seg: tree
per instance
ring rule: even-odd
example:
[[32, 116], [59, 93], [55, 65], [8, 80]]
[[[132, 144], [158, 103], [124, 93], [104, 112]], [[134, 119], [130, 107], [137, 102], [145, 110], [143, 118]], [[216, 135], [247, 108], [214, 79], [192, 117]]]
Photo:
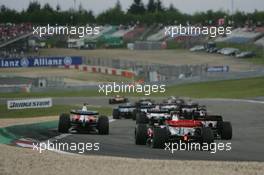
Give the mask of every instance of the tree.
[[151, 13], [155, 12], [156, 8], [156, 4], [155, 4], [154, 0], [149, 0], [148, 5], [147, 3], [147, 8], [148, 12], [152, 12]]
[[155, 2], [156, 6], [156, 11], [159, 12], [164, 11], [164, 9], [161, 1], [159, 0], [157, 0], [156, 4]]
[[53, 12], [53, 8], [47, 3], [43, 6], [43, 10], [47, 12]]
[[37, 11], [40, 11], [41, 10], [41, 6], [39, 2], [38, 4], [38, 1], [33, 1], [32, 3], [31, 1], [28, 7], [27, 12], [30, 13]]
[[143, 14], [146, 10], [143, 3], [142, 4], [141, 0], [134, 0], [133, 4], [132, 4], [128, 10], [129, 13], [134, 14]]
[[57, 3], [56, 10], [58, 13], [61, 9], [60, 5], [58, 4]]
[[120, 2], [121, 1], [117, 0], [115, 7], [114, 7], [116, 10], [121, 12], [122, 11], [122, 7]]

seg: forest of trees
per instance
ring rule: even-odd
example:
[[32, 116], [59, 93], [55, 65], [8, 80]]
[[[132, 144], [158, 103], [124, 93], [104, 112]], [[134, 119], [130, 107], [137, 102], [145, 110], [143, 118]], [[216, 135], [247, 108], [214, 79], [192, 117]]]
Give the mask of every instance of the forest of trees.
[[228, 22], [233, 20], [235, 25], [239, 26], [243, 25], [247, 22], [253, 25], [264, 25], [264, 11], [255, 11], [252, 13], [236, 12], [232, 15], [229, 13], [221, 10], [217, 11], [209, 10], [205, 12], [197, 12], [192, 15], [183, 13], [171, 4], [169, 7], [165, 7], [160, 0], [149, 0], [148, 4], [143, 4], [142, 0], [135, 0], [130, 6], [127, 11], [123, 10], [119, 1], [117, 0], [116, 4], [111, 8], [95, 16], [93, 11], [87, 11], [80, 3], [78, 9], [70, 9], [66, 11], [62, 11], [59, 5], [54, 9], [48, 4], [41, 6], [38, 1], [34, 1], [29, 4], [28, 8], [20, 12], [9, 8], [4, 5], [0, 6], [0, 23], [15, 23], [30, 22], [34, 24], [46, 25], [47, 24], [71, 25], [92, 24], [107, 24], [118, 25], [122, 24], [126, 25], [130, 24], [141, 23], [148, 24], [159, 23], [172, 25], [181, 23], [182, 24], [201, 24], [205, 25], [210, 24], [215, 25], [219, 18], [225, 18]]

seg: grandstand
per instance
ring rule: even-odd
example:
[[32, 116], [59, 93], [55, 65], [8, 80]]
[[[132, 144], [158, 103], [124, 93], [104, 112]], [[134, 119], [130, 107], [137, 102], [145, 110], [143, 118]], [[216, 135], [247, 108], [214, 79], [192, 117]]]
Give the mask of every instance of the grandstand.
[[263, 32], [259, 32], [254, 30], [252, 31], [251, 31], [247, 28], [236, 28], [238, 29], [234, 29], [231, 34], [225, 37], [220, 37], [215, 40], [217, 42], [223, 42], [236, 43], [241, 44], [246, 43], [253, 42], [260, 38], [262, 35], [263, 37]]
[[0, 24], [0, 48], [10, 44], [17, 41], [21, 39], [23, 39], [31, 35], [32, 35], [32, 26], [30, 23], [14, 24], [9, 23], [5, 24]]

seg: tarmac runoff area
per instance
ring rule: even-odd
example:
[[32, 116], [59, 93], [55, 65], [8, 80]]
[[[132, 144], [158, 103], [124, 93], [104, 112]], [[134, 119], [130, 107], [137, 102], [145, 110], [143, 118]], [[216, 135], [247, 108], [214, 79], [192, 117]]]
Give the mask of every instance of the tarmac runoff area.
[[[82, 155], [111, 156], [128, 158], [147, 159], [153, 159], [170, 160], [174, 159], [179, 160], [204, 160], [227, 161], [264, 161], [263, 153], [264, 153], [263, 147], [264, 143], [263, 131], [264, 127], [264, 118], [262, 117], [264, 113], [264, 105], [262, 101], [242, 100], [218, 99], [198, 99], [199, 103], [206, 105], [210, 113], [223, 115], [225, 121], [231, 121], [233, 128], [233, 139], [230, 141], [216, 141], [217, 143], [222, 142], [224, 143], [231, 142], [231, 151], [218, 151], [214, 154], [209, 151], [176, 151], [172, 152], [168, 150], [152, 149], [147, 146], [139, 146], [134, 144], [134, 132], [135, 122], [129, 119], [124, 119], [112, 121], [110, 125], [110, 135], [103, 136], [95, 134], [81, 134], [73, 133], [65, 135], [60, 135], [55, 128], [56, 124], [55, 120], [50, 127], [46, 125], [46, 129], [38, 132], [32, 132], [37, 126], [31, 125], [32, 129], [31, 131], [24, 129], [22, 133], [23, 138], [30, 138], [34, 140], [43, 141], [49, 140], [52, 142], [74, 144], [80, 143], [89, 144], [99, 143], [100, 147], [99, 151], [92, 150], [83, 152]], [[78, 104], [84, 102], [88, 102], [89, 104], [106, 106], [108, 101], [106, 98], [54, 98], [54, 104], [61, 104], [66, 102], [68, 104]], [[71, 153], [78, 153], [78, 150], [62, 150]], [[13, 128], [12, 133], [19, 134], [17, 130]]]

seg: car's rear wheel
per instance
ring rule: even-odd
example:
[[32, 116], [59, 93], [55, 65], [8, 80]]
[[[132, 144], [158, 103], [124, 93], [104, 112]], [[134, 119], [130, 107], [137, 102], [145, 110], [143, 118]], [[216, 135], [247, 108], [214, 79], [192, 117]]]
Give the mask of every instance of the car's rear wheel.
[[154, 128], [153, 131], [153, 136], [151, 142], [151, 147], [154, 148], [164, 148], [165, 146], [165, 144], [167, 140], [168, 136], [166, 128]]
[[71, 115], [67, 114], [63, 113], [65, 114], [61, 114], [59, 118], [58, 131], [58, 132], [63, 133], [68, 133], [71, 126], [70, 117], [70, 116]]
[[147, 137], [147, 126], [144, 124], [138, 124], [137, 126], [136, 124], [135, 133], [135, 144], [138, 145], [146, 145]]
[[113, 100], [111, 99], [109, 99], [109, 104], [113, 104]]
[[134, 110], [132, 114], [132, 119], [135, 120], [136, 120], [136, 116], [137, 112]]
[[148, 123], [148, 119], [145, 113], [138, 112], [140, 113], [136, 113], [136, 123], [139, 124], [147, 124]]
[[232, 138], [232, 126], [230, 122], [224, 122], [223, 121], [222, 126], [221, 130], [222, 128], [221, 133], [221, 139], [226, 140], [231, 140]]
[[204, 143], [209, 145], [214, 142], [214, 135], [212, 129], [208, 127], [203, 127], [205, 128], [201, 128], [201, 143], [204, 144]]
[[120, 119], [119, 110], [117, 109], [113, 109], [113, 113], [112, 114], [114, 119]]
[[100, 116], [98, 120], [98, 130], [99, 134], [104, 135], [108, 135], [109, 133], [109, 121], [108, 117], [104, 116]]

